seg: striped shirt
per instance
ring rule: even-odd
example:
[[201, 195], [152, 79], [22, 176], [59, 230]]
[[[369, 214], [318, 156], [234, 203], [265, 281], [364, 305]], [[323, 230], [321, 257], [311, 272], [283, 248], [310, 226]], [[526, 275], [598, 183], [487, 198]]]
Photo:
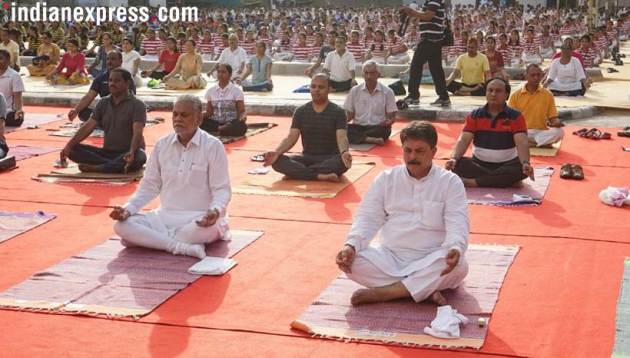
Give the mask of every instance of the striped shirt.
[[527, 133], [527, 128], [525, 118], [520, 112], [505, 105], [504, 110], [494, 118], [487, 112], [487, 105], [473, 111], [466, 117], [463, 131], [468, 132], [473, 134], [473, 155], [479, 159], [486, 162], [498, 163], [510, 161], [518, 156], [516, 145], [514, 141], [514, 134], [519, 133]]
[[402, 38], [401, 38], [397, 36], [392, 40], [388, 40], [388, 49], [389, 49], [391, 53], [399, 54], [403, 52], [404, 52], [404, 48], [405, 44]]
[[357, 61], [361, 61], [363, 56], [365, 52], [365, 50], [364, 46], [360, 43], [356, 44], [356, 45], [349, 42], [346, 45], [347, 50], [352, 54], [356, 62]]
[[387, 48], [385, 43], [381, 42], [380, 43], [374, 42], [373, 42], [368, 46], [368, 50], [371, 50], [371, 53], [372, 57], [383, 58], [384, 58], [385, 52]]
[[252, 55], [255, 53], [256, 41], [245, 41], [240, 44], [240, 45], [246, 52], [248, 55]]
[[510, 52], [509, 47], [505, 49], [498, 48], [496, 51], [501, 54], [504, 64], [509, 64], [510, 62], [510, 57], [511, 59]]
[[523, 48], [524, 49], [522, 45], [508, 45], [508, 49], [509, 55], [511, 59], [519, 59], [521, 56], [523, 52]]
[[522, 44], [522, 48], [523, 52], [527, 55], [530, 55], [538, 53], [539, 51], [540, 46], [538, 42], [534, 40], [535, 41], [530, 42], [524, 41]]
[[294, 55], [294, 60], [306, 61], [310, 61], [313, 56], [314, 56], [314, 52], [313, 47], [307, 45], [303, 46], [298, 45], [300, 44], [296, 44], [292, 47], [291, 51]]
[[444, 25], [445, 15], [444, 0], [426, 0], [426, 1], [422, 8], [422, 11], [433, 11], [437, 15], [427, 22], [423, 21], [418, 21], [420, 38], [436, 42], [442, 41], [444, 34]]
[[584, 51], [581, 47], [577, 52], [581, 54], [583, 59], [583, 64], [585, 68], [588, 68], [595, 67], [594, 62], [596, 55], [596, 51], [592, 48], [594, 47], [590, 47]]
[[613, 29], [614, 30], [608, 31], [606, 32], [606, 36], [608, 40], [608, 41], [612, 42], [613, 40], [617, 38], [617, 31]]
[[161, 40], [156, 38], [156, 39], [152, 40], [148, 39], [143, 40], [141, 46], [141, 50], [144, 50], [146, 53], [146, 55], [159, 55], [163, 48], [163, 44]]
[[406, 41], [408, 47], [411, 48], [415, 48], [419, 42], [420, 38], [420, 33], [416, 32], [414, 36], [414, 34], [410, 32], [405, 37], [405, 43]]
[[206, 55], [211, 54], [209, 55], [213, 54], [214, 49], [213, 42], [212, 40], [202, 40], [197, 46], [200, 53]]

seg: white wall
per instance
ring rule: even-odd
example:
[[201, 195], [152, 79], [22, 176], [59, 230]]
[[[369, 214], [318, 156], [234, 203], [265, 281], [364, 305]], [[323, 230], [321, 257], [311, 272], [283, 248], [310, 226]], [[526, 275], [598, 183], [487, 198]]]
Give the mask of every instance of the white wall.
[[166, 7], [166, 0], [149, 0], [149, 6], [154, 7], [159, 7], [157, 6]]

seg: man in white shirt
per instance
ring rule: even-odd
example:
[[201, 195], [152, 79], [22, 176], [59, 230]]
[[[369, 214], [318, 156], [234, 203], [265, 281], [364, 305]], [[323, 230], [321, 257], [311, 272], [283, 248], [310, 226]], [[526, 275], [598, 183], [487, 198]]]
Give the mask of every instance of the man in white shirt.
[[369, 143], [382, 145], [387, 141], [391, 133], [391, 127], [395, 120], [395, 117], [398, 109], [395, 102], [395, 98], [393, 90], [377, 81], [380, 76], [378, 65], [374, 60], [369, 60], [362, 65], [363, 77], [366, 83], [352, 87], [348, 96], [344, 104], [348, 122], [354, 122], [348, 125], [348, 140], [353, 144]]
[[[429, 122], [413, 122], [401, 131], [404, 164], [385, 171], [377, 176], [363, 200], [356, 214], [345, 244], [336, 257], [337, 266], [352, 280], [368, 288], [355, 291], [351, 299], [353, 305], [380, 302], [409, 297], [418, 302], [428, 299], [440, 305], [447, 304], [440, 291], [455, 288], [461, 284], [468, 271], [468, 265], [464, 256], [468, 245], [469, 223], [464, 185], [456, 175], [437, 166], [432, 161], [436, 152], [437, 132]], [[380, 230], [380, 243], [371, 242]]]
[[[199, 129], [202, 119], [202, 101], [193, 95], [181, 95], [175, 102], [173, 112], [173, 122], [174, 132], [158, 140], [150, 157], [142, 180], [137, 191], [123, 207], [115, 207], [109, 216], [116, 221], [114, 231], [122, 238], [121, 243], [126, 246], [138, 246], [167, 251], [171, 253], [192, 256], [202, 259], [206, 256], [204, 244], [221, 239], [226, 240], [230, 238], [226, 211], [231, 195], [227, 158], [223, 145], [220, 141]], [[160, 207], [145, 214], [139, 214], [140, 210], [159, 195], [160, 199]]]
[[331, 92], [344, 92], [350, 90], [351, 87], [357, 84], [355, 80], [355, 62], [354, 57], [350, 52], [346, 50], [346, 45], [347, 39], [342, 36], [338, 36], [335, 41], [335, 51], [328, 53], [325, 60], [323, 72], [330, 76]]
[[10, 55], [8, 51], [0, 49], [0, 93], [6, 98], [6, 109], [5, 124], [8, 126], [19, 126], [23, 123], [24, 117], [24, 113], [22, 107], [22, 92], [24, 92], [24, 85], [19, 73], [10, 67]]
[[[242, 47], [238, 46], [238, 38], [236, 34], [231, 34], [229, 37], [229, 47], [224, 49], [220, 55], [217, 61], [217, 65], [223, 63], [229, 64], [232, 68], [232, 78], [237, 78], [242, 74], [249, 57], [246, 52]], [[210, 78], [216, 66], [212, 68], [213, 69], [207, 73]]]

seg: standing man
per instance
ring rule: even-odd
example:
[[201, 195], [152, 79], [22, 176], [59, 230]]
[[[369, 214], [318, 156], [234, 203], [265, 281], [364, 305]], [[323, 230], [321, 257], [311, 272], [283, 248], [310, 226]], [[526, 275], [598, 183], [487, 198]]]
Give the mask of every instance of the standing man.
[[409, 7], [402, 7], [400, 11], [408, 16], [417, 18], [419, 22], [420, 41], [414, 53], [410, 69], [410, 79], [408, 87], [409, 94], [405, 101], [409, 104], [419, 104], [419, 100], [420, 96], [419, 89], [424, 64], [428, 62], [430, 72], [434, 82], [438, 99], [430, 104], [445, 107], [450, 106], [450, 101], [446, 86], [444, 71], [442, 67], [442, 58], [441, 51], [444, 38], [445, 22], [445, 11], [444, 0], [427, 0], [420, 11], [416, 11]]

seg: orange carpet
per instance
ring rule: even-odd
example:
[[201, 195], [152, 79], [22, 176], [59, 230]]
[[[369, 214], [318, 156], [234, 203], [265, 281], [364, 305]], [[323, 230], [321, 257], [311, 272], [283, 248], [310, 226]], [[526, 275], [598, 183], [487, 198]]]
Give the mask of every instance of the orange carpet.
[[[567, 134], [557, 157], [532, 159], [536, 165], [551, 164], [556, 170], [564, 160], [584, 164], [586, 181], [566, 181], [555, 175], [541, 206], [513, 208], [471, 206], [471, 243], [515, 244], [522, 247], [502, 287], [486, 343], [480, 352], [444, 351], [313, 339], [290, 329], [289, 325], [338, 274], [333, 259], [347, 233], [352, 216], [374, 177], [387, 167], [401, 163], [400, 140], [357, 155], [376, 162], [376, 167], [333, 199], [274, 198], [252, 195], [233, 195], [229, 210], [234, 228], [265, 230], [265, 237], [234, 257], [240, 264], [223, 277], [203, 277], [138, 322], [0, 310], [0, 321], [11, 327], [0, 335], [1, 356], [30, 356], [41, 354], [84, 356], [252, 356], [331, 357], [344, 356], [465, 357], [473, 355], [523, 357], [610, 357], [614, 340], [615, 310], [625, 257], [630, 255], [630, 209], [607, 207], [596, 196], [607, 185], [627, 186], [630, 172], [630, 154], [620, 151], [620, 142], [630, 147], [630, 139], [613, 137], [613, 141], [591, 141]], [[100, 243], [113, 233], [108, 206], [125, 202], [137, 185], [118, 187], [81, 184], [57, 185], [33, 182], [29, 177], [50, 168], [58, 152], [21, 161], [17, 170], [0, 174], [0, 209], [16, 211], [44, 210], [58, 215], [55, 220], [0, 244], [0, 259], [7, 268], [0, 277], [0, 291], [18, 283], [37, 272]], [[257, 164], [249, 161], [251, 155], [274, 148], [287, 133], [291, 119], [250, 116], [250, 121], [279, 123], [279, 127], [227, 146], [232, 181], [236, 180]], [[440, 156], [447, 155], [461, 130], [461, 124], [438, 124]], [[17, 131], [6, 136], [10, 143], [54, 143], [43, 129]], [[170, 115], [166, 113], [167, 123], [147, 128], [149, 151], [157, 138], [171, 131]], [[37, 107], [29, 110], [51, 111]]]

